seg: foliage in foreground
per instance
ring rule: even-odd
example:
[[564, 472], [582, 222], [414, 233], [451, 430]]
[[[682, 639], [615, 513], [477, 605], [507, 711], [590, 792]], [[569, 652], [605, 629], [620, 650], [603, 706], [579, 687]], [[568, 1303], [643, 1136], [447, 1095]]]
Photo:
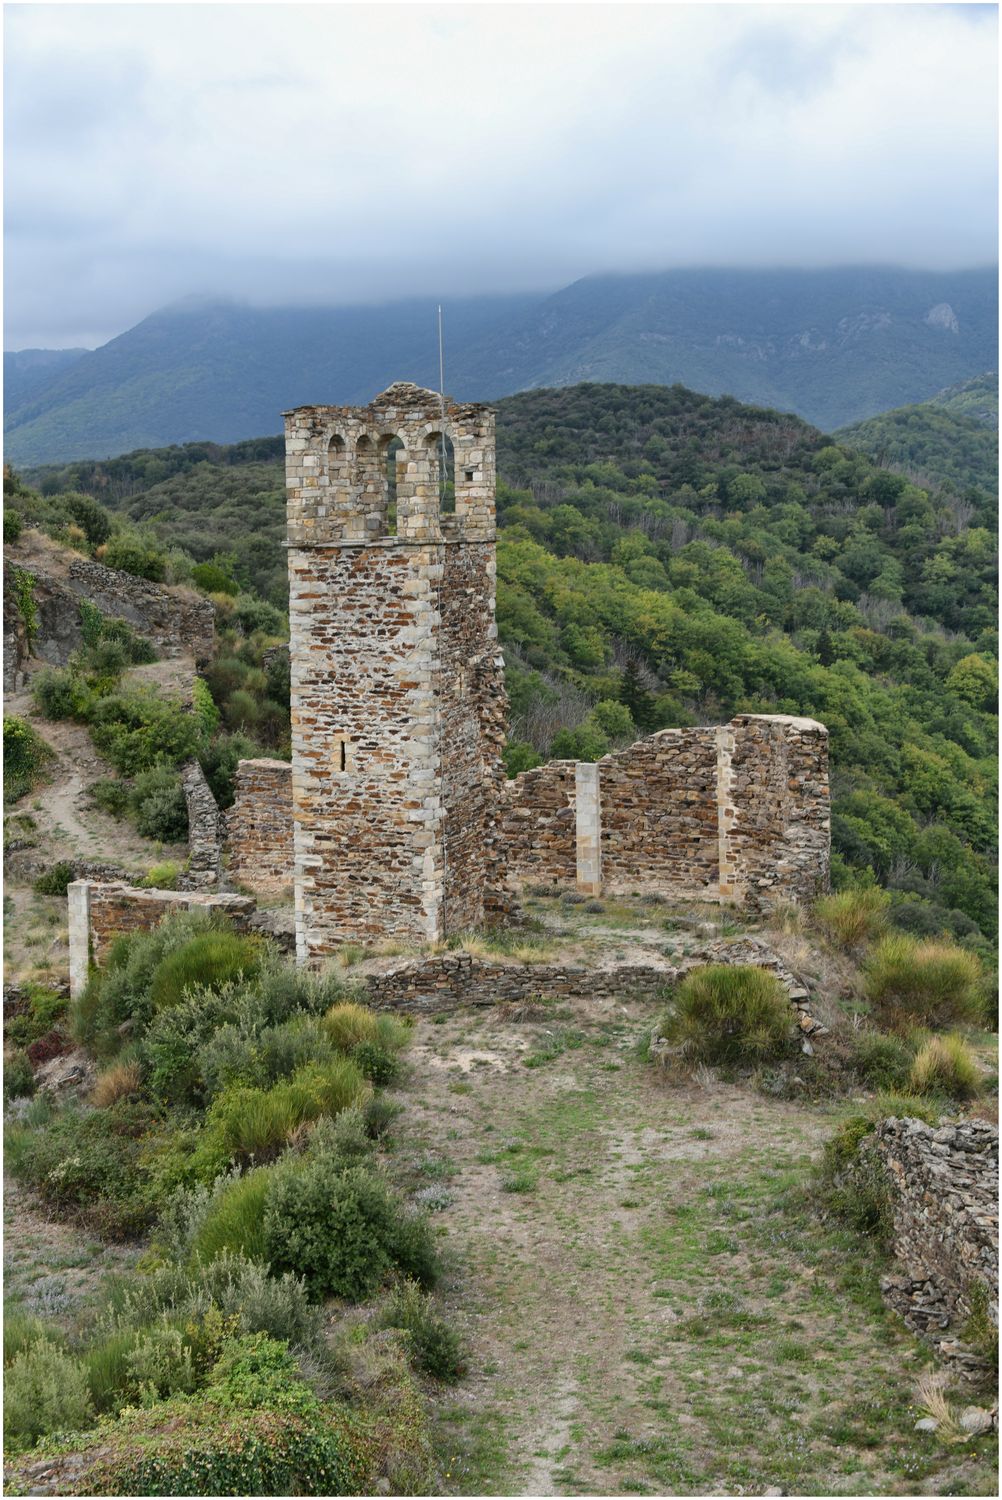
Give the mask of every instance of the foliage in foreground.
[[659, 1024], [659, 1032], [689, 1060], [713, 1064], [749, 1064], [780, 1056], [791, 1048], [793, 1013], [787, 992], [775, 976], [755, 966], [717, 964], [692, 970], [675, 990], [671, 1006]]

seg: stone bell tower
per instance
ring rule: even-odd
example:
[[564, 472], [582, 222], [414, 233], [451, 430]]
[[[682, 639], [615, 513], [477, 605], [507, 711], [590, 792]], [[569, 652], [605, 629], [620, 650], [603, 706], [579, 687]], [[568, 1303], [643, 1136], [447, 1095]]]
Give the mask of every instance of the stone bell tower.
[[[306, 964], [346, 941], [370, 942], [392, 936], [424, 943], [482, 924], [500, 887], [495, 828], [504, 776], [501, 760], [506, 702], [495, 618], [496, 569], [494, 412], [485, 406], [444, 403], [438, 393], [398, 382], [364, 408], [306, 406], [285, 414], [292, 682], [292, 757], [297, 957]], [[450, 446], [454, 457], [454, 485], [443, 490], [440, 466]]]

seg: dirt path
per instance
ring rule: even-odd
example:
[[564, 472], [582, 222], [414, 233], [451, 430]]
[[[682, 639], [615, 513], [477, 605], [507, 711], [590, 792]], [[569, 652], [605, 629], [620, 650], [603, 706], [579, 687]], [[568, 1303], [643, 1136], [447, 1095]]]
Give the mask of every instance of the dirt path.
[[789, 1493], [971, 1492], [985, 1466], [916, 1432], [909, 1402], [925, 1354], [882, 1309], [871, 1268], [860, 1268], [838, 1238], [822, 1232], [787, 1189], [801, 1182], [832, 1118], [819, 1109], [776, 1101], [734, 1085], [669, 1087], [635, 1053], [647, 1018], [638, 1010], [611, 1006], [552, 1025], [503, 1025], [477, 1015], [419, 1023], [405, 1102], [410, 1181], [424, 1201], [443, 1206], [439, 1220], [456, 1263], [447, 1295], [470, 1352], [470, 1373], [440, 1405], [441, 1431], [454, 1491], [473, 1494], [676, 1493], [760, 1493], [774, 1484]]

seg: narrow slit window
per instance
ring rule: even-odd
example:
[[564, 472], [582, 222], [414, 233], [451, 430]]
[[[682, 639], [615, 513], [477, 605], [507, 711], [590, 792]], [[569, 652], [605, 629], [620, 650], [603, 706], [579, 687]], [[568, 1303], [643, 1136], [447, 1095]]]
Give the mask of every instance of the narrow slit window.
[[347, 741], [341, 740], [338, 745], [339, 763], [339, 770], [343, 772], [347, 769]]

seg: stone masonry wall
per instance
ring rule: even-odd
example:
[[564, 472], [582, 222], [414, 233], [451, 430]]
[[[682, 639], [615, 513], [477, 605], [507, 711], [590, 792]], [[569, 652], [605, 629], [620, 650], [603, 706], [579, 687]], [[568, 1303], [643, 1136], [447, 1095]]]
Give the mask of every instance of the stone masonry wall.
[[609, 893], [668, 889], [680, 898], [716, 898], [718, 877], [717, 750], [715, 729], [664, 730], [600, 760], [602, 892]]
[[[505, 700], [495, 621], [494, 468], [493, 414], [485, 407], [457, 405], [411, 385], [394, 385], [367, 408], [305, 407], [286, 415], [292, 700], [293, 800], [297, 945], [299, 962], [312, 962], [347, 940], [368, 941], [391, 935], [424, 942], [483, 922], [491, 907], [490, 886], [500, 886], [496, 824]], [[455, 451], [455, 509], [441, 507], [438, 466], [443, 424]]]
[[830, 843], [827, 731], [812, 720], [745, 714], [725, 726], [662, 731], [597, 761], [598, 792], [587, 808], [577, 805], [573, 762], [554, 762], [517, 776], [507, 787], [502, 824], [509, 879], [574, 882], [589, 895], [655, 891], [677, 900], [733, 901], [762, 911], [780, 903], [808, 901], [827, 886]]
[[947, 1122], [935, 1127], [911, 1118], [892, 1118], [881, 1121], [873, 1135], [861, 1142], [860, 1160], [875, 1158], [881, 1163], [892, 1188], [893, 1249], [906, 1274], [889, 1276], [881, 1282], [884, 1295], [914, 1329], [932, 1337], [944, 1356], [969, 1365], [977, 1362], [951, 1334], [971, 1312], [971, 1292], [977, 1286], [984, 1291], [991, 1320], [998, 1324], [998, 1128], [982, 1119]]
[[727, 817], [722, 847], [726, 874], [734, 883], [733, 895], [755, 909], [785, 901], [796, 902], [810, 901], [827, 887], [830, 852], [830, 798], [828, 774], [828, 736], [825, 728], [813, 720], [793, 717], [744, 715], [737, 718], [727, 727], [733, 737], [728, 780], [722, 788], [722, 813]]
[[575, 761], [555, 761], [522, 773], [506, 784], [501, 829], [508, 875], [521, 880], [573, 884], [576, 872]]
[[83, 880], [71, 883], [68, 888], [70, 980], [71, 996], [76, 997], [85, 988], [90, 963], [100, 967], [115, 936], [121, 933], [152, 929], [170, 911], [200, 909], [223, 912], [240, 929], [246, 929], [255, 909], [255, 901], [250, 897], [226, 894], [134, 888], [119, 882], [100, 883]]
[[294, 862], [292, 783], [291, 762], [268, 758], [239, 760], [234, 781], [235, 801], [225, 816], [230, 878], [263, 897], [275, 896], [292, 887]]

